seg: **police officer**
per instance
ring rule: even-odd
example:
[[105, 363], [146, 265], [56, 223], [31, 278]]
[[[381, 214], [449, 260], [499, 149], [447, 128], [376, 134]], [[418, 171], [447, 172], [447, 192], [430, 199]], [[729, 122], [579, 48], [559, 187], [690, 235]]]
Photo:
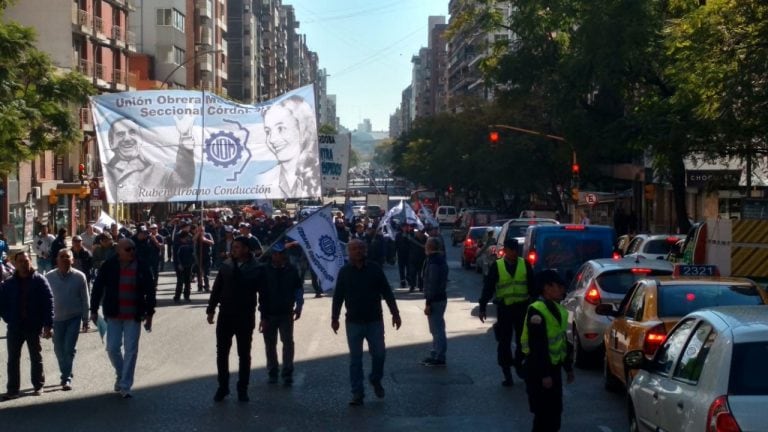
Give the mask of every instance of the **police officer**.
[[526, 373], [526, 386], [529, 399], [530, 410], [534, 415], [532, 431], [560, 431], [561, 417], [563, 407], [562, 370], [566, 371], [568, 384], [572, 383], [574, 379], [572, 363], [573, 357], [573, 346], [567, 342], [566, 335], [568, 311], [558, 303], [563, 299], [565, 291], [564, 282], [555, 270], [544, 270], [537, 275], [537, 281], [541, 291], [541, 297], [532, 303], [528, 308], [521, 339], [523, 353], [527, 356], [525, 361]]
[[[512, 365], [516, 369], [518, 376], [522, 377], [522, 356], [520, 340], [525, 316], [531, 294], [533, 290], [533, 272], [529, 263], [518, 256], [518, 241], [514, 239], [505, 239], [504, 244], [504, 257], [496, 261], [496, 265], [490, 266], [488, 273], [485, 277], [482, 294], [479, 300], [479, 317], [482, 323], [486, 318], [486, 306], [489, 300], [495, 296], [495, 302], [497, 310], [497, 321], [494, 325], [494, 332], [497, 342], [497, 361], [502, 370], [504, 377], [501, 385], [509, 387], [513, 385], [511, 370]], [[513, 332], [515, 337], [516, 346], [514, 358], [511, 347]]]

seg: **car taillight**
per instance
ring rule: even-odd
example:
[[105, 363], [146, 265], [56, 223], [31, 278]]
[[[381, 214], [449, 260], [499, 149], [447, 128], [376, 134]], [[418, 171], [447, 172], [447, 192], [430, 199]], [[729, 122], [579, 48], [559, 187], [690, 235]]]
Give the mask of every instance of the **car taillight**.
[[648, 356], [653, 356], [658, 348], [659, 348], [664, 341], [666, 337], [666, 329], [664, 324], [659, 324], [648, 331], [645, 336], [643, 348], [644, 353]]
[[678, 240], [678, 238], [676, 237], [667, 237], [666, 240], [667, 243], [672, 244], [676, 243]]
[[730, 411], [728, 404], [727, 396], [723, 395], [715, 399], [709, 408], [707, 420], [707, 432], [740, 432], [741, 430], [738, 424]]
[[472, 247], [474, 243], [474, 242], [471, 238], [467, 238], [464, 243], [465, 247]]
[[618, 252], [613, 252], [612, 257], [614, 260], [618, 260], [622, 258], [621, 254]]
[[535, 250], [533, 250], [529, 252], [527, 258], [532, 267], [533, 266], [534, 266], [536, 262], [537, 258], [537, 255]]
[[572, 230], [581, 231], [586, 229], [586, 226], [584, 225], [567, 225], [563, 228], [566, 230]]
[[651, 272], [651, 269], [641, 268], [632, 268], [631, 271], [632, 273], [639, 274], [647, 274]]
[[601, 297], [600, 292], [596, 285], [594, 281], [593, 281], [587, 291], [585, 295], [585, 301], [593, 305], [598, 305], [601, 301]]
[[500, 248], [496, 250], [496, 252], [497, 258], [501, 259], [502, 258], [505, 256], [504, 248]]

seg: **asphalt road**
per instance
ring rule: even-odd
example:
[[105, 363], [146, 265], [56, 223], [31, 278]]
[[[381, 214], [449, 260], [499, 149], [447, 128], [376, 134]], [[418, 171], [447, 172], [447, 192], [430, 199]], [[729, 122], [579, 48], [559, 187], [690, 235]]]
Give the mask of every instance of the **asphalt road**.
[[[478, 320], [476, 303], [482, 281], [477, 273], [459, 268], [460, 247], [447, 247], [450, 267], [449, 302], [446, 318], [448, 331], [448, 365], [444, 368], [426, 368], [418, 363], [428, 353], [430, 340], [421, 295], [397, 288], [396, 293], [404, 324], [398, 332], [387, 325], [387, 355], [384, 383], [386, 398], [376, 399], [368, 388], [364, 407], [349, 407], [347, 347], [343, 327], [337, 336], [330, 330], [330, 297], [315, 299], [307, 280], [304, 314], [296, 324], [296, 360], [295, 383], [290, 387], [268, 384], [261, 336], [255, 333], [249, 403], [241, 403], [231, 397], [219, 404], [212, 401], [216, 383], [214, 327], [205, 322], [206, 294], [193, 294], [192, 303], [172, 304], [173, 275], [165, 272], [160, 279], [158, 308], [152, 333], [142, 332], [133, 399], [124, 400], [112, 391], [114, 375], [99, 335], [94, 331], [81, 335], [74, 367], [73, 392], [60, 391], [58, 369], [50, 340], [43, 343], [45, 369], [48, 383], [41, 396], [32, 396], [27, 355], [22, 354], [22, 390], [26, 396], [0, 404], [0, 428], [10, 431], [34, 431], [64, 428], [74, 431], [182, 431], [236, 430], [301, 431], [458, 431], [473, 430], [496, 431], [527, 431], [532, 425], [523, 383], [518, 380], [511, 389], [500, 386], [501, 374], [495, 363], [495, 344], [491, 329], [493, 318], [483, 323]], [[624, 397], [603, 391], [600, 370], [576, 370], [576, 382], [565, 389], [564, 431], [618, 431], [627, 429]], [[396, 266], [385, 266], [392, 286], [399, 286]], [[7, 351], [4, 343], [0, 344], [0, 364], [6, 365]], [[0, 366], [0, 388], [4, 391], [7, 377], [4, 367]], [[231, 358], [234, 385], [236, 362], [234, 351]], [[1, 326], [0, 339], [5, 340], [5, 326]], [[366, 371], [371, 366], [366, 355]]]

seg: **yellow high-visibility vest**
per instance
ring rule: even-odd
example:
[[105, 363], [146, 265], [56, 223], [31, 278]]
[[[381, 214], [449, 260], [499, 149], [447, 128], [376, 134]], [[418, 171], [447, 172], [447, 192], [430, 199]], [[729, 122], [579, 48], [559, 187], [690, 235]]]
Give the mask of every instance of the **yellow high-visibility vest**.
[[514, 276], [507, 271], [503, 258], [496, 261], [499, 277], [496, 287], [495, 295], [497, 299], [506, 305], [523, 302], [528, 300], [529, 296], [527, 284], [527, 269], [523, 258], [517, 257], [517, 267]]
[[528, 342], [528, 319], [531, 308], [537, 310], [543, 317], [545, 322], [547, 334], [550, 360], [553, 365], [560, 364], [565, 360], [567, 349], [567, 345], [566, 336], [568, 311], [561, 304], [556, 304], [560, 314], [559, 322], [549, 310], [543, 301], [539, 300], [529, 305], [521, 337], [522, 352], [527, 356], [530, 352], [530, 348]]

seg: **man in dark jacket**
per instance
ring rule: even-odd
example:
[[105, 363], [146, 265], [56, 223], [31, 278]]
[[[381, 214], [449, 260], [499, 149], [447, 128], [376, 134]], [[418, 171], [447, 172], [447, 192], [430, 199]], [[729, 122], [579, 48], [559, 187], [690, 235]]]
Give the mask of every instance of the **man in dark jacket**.
[[[251, 347], [253, 331], [255, 327], [255, 315], [257, 300], [258, 285], [261, 271], [250, 250], [250, 241], [243, 236], [234, 239], [231, 248], [230, 257], [223, 262], [214, 282], [206, 311], [208, 324], [216, 324], [218, 387], [213, 400], [220, 403], [229, 393], [229, 355], [232, 343], [232, 336], [236, 338], [239, 361], [239, 378], [237, 383], [238, 397], [241, 402], [250, 401], [247, 393], [251, 364]], [[218, 321], [214, 319], [217, 305], [219, 309]]]
[[408, 255], [409, 256], [408, 273], [408, 280], [410, 288], [409, 292], [413, 292], [416, 287], [419, 291], [423, 291], [423, 267], [426, 256], [425, 251], [425, 246], [427, 238], [423, 230], [415, 230], [413, 235], [408, 239], [410, 248]]
[[366, 260], [366, 243], [359, 239], [353, 239], [348, 243], [349, 263], [340, 269], [332, 303], [332, 330], [336, 333], [340, 327], [339, 320], [342, 305], [346, 305], [346, 330], [348, 346], [350, 351], [350, 378], [353, 398], [348, 403], [353, 406], [363, 405], [364, 394], [363, 377], [363, 340], [367, 341], [372, 363], [369, 380], [373, 387], [375, 395], [380, 398], [385, 397], [385, 391], [381, 383], [386, 353], [384, 338], [384, 327], [381, 300], [384, 299], [392, 315], [392, 325], [399, 330], [402, 322], [393, 292], [381, 267], [371, 261]]
[[175, 293], [173, 298], [174, 302], [179, 303], [183, 292], [185, 301], [190, 301], [191, 287], [191, 280], [193, 267], [195, 263], [194, 248], [192, 241], [192, 234], [188, 231], [179, 231], [179, 233], [175, 240], [175, 247], [173, 255], [173, 260], [177, 279]]
[[449, 269], [444, 254], [440, 251], [441, 241], [436, 237], [429, 237], [425, 246], [427, 256], [424, 268], [424, 283], [425, 307], [424, 312], [428, 319], [429, 329], [433, 339], [432, 349], [429, 357], [423, 360], [422, 364], [426, 366], [445, 366], [446, 360], [447, 341], [444, 316], [447, 304], [447, 280]]
[[142, 320], [146, 330], [151, 331], [156, 302], [156, 293], [153, 272], [147, 263], [137, 257], [135, 243], [126, 237], [117, 242], [117, 255], [109, 259], [102, 265], [94, 282], [90, 304], [91, 321], [98, 324], [98, 311], [101, 306], [107, 325], [107, 351], [116, 374], [114, 391], [119, 392], [123, 398], [130, 398], [138, 352], [138, 347]]
[[293, 370], [294, 348], [293, 334], [294, 326], [293, 322], [300, 318], [303, 305], [303, 281], [299, 278], [297, 269], [288, 262], [285, 246], [282, 242], [278, 242], [271, 248], [271, 261], [264, 269], [264, 283], [259, 300], [259, 309], [261, 316], [259, 331], [263, 333], [267, 362], [267, 368], [270, 383], [277, 383], [279, 371], [279, 365], [276, 346], [277, 342], [278, 332], [283, 345], [282, 354], [283, 366], [281, 375], [285, 384], [290, 386], [293, 382], [292, 376]]
[[51, 245], [50, 254], [49, 256], [52, 263], [52, 267], [55, 268], [57, 259], [58, 253], [61, 249], [67, 248], [66, 240], [67, 232], [66, 228], [60, 228], [57, 233], [57, 235], [53, 241]]
[[14, 256], [15, 274], [0, 286], [0, 315], [7, 324], [8, 374], [7, 392], [3, 397], [4, 401], [20, 396], [20, 359], [23, 343], [27, 344], [30, 355], [32, 383], [35, 395], [40, 395], [45, 381], [40, 338], [41, 332], [44, 338], [50, 338], [53, 320], [53, 300], [51, 288], [45, 277], [34, 270], [31, 266], [30, 258], [26, 252], [19, 252]]
[[411, 235], [411, 226], [404, 222], [401, 226], [401, 230], [395, 235], [395, 246], [397, 258], [400, 281], [400, 288], [406, 288], [408, 281], [408, 263], [409, 259], [410, 243], [409, 239]]

